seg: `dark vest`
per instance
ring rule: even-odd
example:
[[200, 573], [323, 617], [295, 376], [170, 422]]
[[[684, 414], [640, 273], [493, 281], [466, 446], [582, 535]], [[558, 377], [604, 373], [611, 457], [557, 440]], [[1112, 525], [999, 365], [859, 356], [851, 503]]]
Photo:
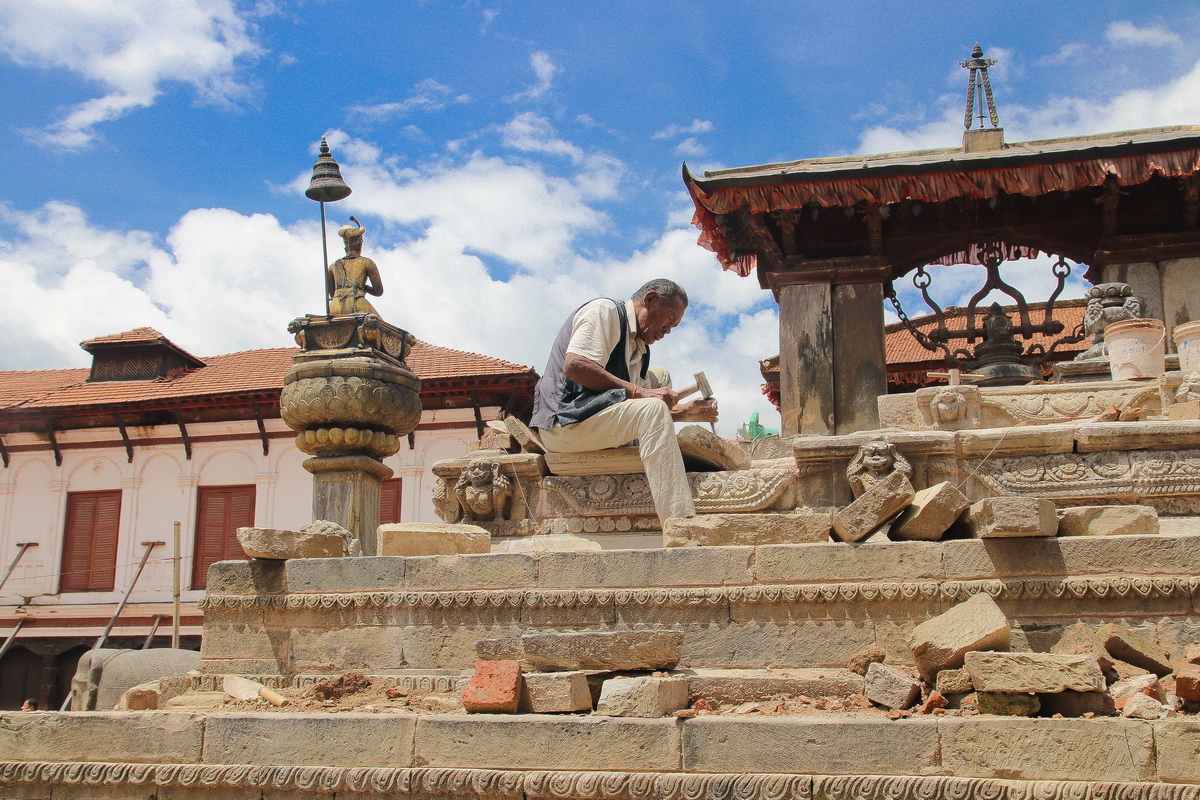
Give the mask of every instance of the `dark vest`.
[[[625, 390], [619, 388], [601, 391], [591, 390], [566, 377], [564, 369], [566, 351], [571, 337], [575, 316], [583, 306], [579, 307], [567, 320], [556, 337], [545, 370], [536, 387], [532, 426], [548, 429], [558, 425], [568, 425], [584, 420], [605, 408], [628, 399]], [[616, 307], [620, 328], [619, 339], [603, 368], [621, 380], [630, 381], [625, 355], [628, 335], [628, 321], [624, 302], [609, 299]], [[645, 379], [649, 364], [649, 349], [642, 359], [641, 378]]]

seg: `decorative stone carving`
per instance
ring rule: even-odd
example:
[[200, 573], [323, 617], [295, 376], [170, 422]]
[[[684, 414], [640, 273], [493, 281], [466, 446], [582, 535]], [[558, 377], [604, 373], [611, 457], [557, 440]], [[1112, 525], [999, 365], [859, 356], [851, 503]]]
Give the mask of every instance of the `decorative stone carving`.
[[[918, 390], [909, 402], [916, 404], [916, 416], [923, 427], [941, 430], [959, 430], [1037, 424], [1053, 424], [1095, 417], [1111, 406], [1122, 408], [1145, 406], [1151, 416], [1162, 412], [1165, 392], [1158, 386], [1139, 382], [1106, 380], [1082, 383], [1021, 386], [975, 386], [931, 387]], [[905, 416], [893, 407], [888, 418], [894, 423]], [[902, 405], [893, 395], [891, 406]]]
[[1189, 495], [1200, 494], [1200, 450], [1166, 451], [1124, 451], [1107, 450], [1093, 453], [1061, 453], [1049, 455], [1025, 455], [1017, 457], [966, 460], [963, 466], [996, 493], [1051, 498], [1110, 496]]
[[[549, 476], [541, 482], [558, 500], [565, 515], [597, 516], [650, 515], [655, 514], [651, 493], [644, 473], [625, 475], [573, 476]], [[773, 507], [791, 494], [795, 477], [795, 471], [750, 469], [728, 472], [690, 473], [688, 478], [698, 513], [739, 512], [758, 511]]]
[[1186, 375], [1174, 393], [1174, 402], [1179, 403], [1200, 400], [1200, 372], [1194, 372]]
[[1130, 319], [1141, 318], [1142, 312], [1140, 299], [1134, 296], [1132, 287], [1126, 283], [1100, 283], [1090, 287], [1086, 295], [1088, 300], [1083, 322], [1084, 329], [1093, 343], [1092, 347], [1076, 355], [1074, 360], [1079, 361], [1103, 358], [1104, 329], [1111, 323]]
[[483, 459], [478, 459], [471, 462], [466, 469], [461, 472], [453, 490], [464, 522], [473, 522], [477, 520], [501, 521], [506, 519], [513, 491], [512, 482], [505, 476], [500, 463]]
[[874, 440], [861, 446], [847, 468], [846, 474], [855, 498], [861, 497], [864, 493], [890, 476], [893, 472], [900, 472], [907, 480], [912, 478], [912, 468], [908, 461], [898, 450], [895, 445], [884, 440]]

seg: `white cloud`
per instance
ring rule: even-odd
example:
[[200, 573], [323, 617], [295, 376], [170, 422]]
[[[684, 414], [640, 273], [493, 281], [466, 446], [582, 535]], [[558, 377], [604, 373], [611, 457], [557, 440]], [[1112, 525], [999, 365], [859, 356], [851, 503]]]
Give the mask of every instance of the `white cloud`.
[[682, 135], [687, 135], [711, 132], [714, 128], [713, 123], [706, 120], [697, 119], [693, 120], [691, 124], [686, 126], [681, 126], [673, 123], [652, 135], [652, 139], [659, 139], [672, 138]]
[[549, 54], [544, 51], [534, 51], [530, 57], [530, 64], [536, 79], [536, 83], [525, 90], [506, 98], [510, 102], [515, 102], [521, 100], [535, 100], [541, 98], [552, 88], [554, 77], [559, 70], [550, 58]]
[[1130, 21], [1117, 21], [1109, 24], [1104, 35], [1109, 43], [1120, 46], [1172, 47], [1182, 45], [1182, 40], [1180, 36], [1161, 25], [1153, 25], [1140, 28]]
[[525, 152], [541, 153], [569, 158], [572, 162], [579, 163], [583, 158], [583, 152], [581, 148], [559, 138], [555, 129], [548, 119], [532, 111], [526, 111], [518, 114], [502, 127], [503, 142], [505, 146]]
[[1081, 43], [1077, 42], [1073, 42], [1064, 45], [1055, 53], [1040, 58], [1034, 63], [1039, 67], [1058, 66], [1084, 56], [1087, 52], [1087, 47]]
[[684, 157], [700, 157], [708, 155], [709, 150], [694, 137], [688, 137], [678, 143], [673, 150], [674, 154]]
[[102, 87], [106, 93], [73, 106], [55, 123], [41, 131], [29, 132], [37, 142], [67, 149], [83, 149], [97, 140], [96, 126], [154, 103], [166, 82], [187, 83], [206, 102], [227, 103], [246, 97], [248, 89], [236, 79], [239, 61], [261, 54], [245, 18], [239, 15], [231, 0], [120, 0], [116, 2], [64, 2], [53, 0], [6, 0], [0, 6], [0, 51], [21, 66], [66, 69]]
[[953, 147], [961, 143], [963, 128], [963, 106], [951, 107], [947, 97], [938, 118], [921, 122], [907, 129], [889, 125], [874, 126], [864, 131], [860, 137], [857, 153], [883, 153], [949, 147]]
[[414, 85], [412, 94], [403, 101], [370, 105], [355, 105], [348, 108], [348, 112], [368, 122], [378, 123], [402, 117], [415, 112], [423, 111], [427, 112], [441, 110], [449, 105], [469, 102], [470, 96], [466, 94], [454, 94], [451, 88], [440, 83], [432, 78], [427, 78]]

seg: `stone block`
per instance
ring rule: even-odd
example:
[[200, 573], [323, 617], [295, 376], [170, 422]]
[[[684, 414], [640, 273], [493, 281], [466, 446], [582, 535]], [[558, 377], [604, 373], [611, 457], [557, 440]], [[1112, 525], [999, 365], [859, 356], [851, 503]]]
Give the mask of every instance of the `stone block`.
[[412, 767], [412, 754], [416, 717], [410, 715], [343, 712], [337, 714], [263, 713], [214, 714], [208, 717], [205, 726], [203, 764], [301, 765], [314, 764], [330, 767]]
[[972, 504], [962, 518], [963, 524], [973, 537], [982, 539], [1016, 537], [1048, 537], [1056, 534], [1058, 524], [1055, 505], [1051, 501], [1033, 497], [991, 497]]
[[1057, 513], [1059, 518], [1058, 536], [1068, 536], [1148, 535], [1159, 533], [1159, 522], [1157, 510], [1151, 506], [1131, 505], [1122, 506], [1086, 506], [1060, 509]]
[[339, 536], [328, 534], [306, 533], [277, 529], [250, 527], [242, 527], [237, 529], [236, 535], [244, 551], [253, 558], [280, 560], [296, 558], [321, 558], [342, 557], [344, 549], [344, 540]]
[[597, 714], [607, 716], [657, 718], [688, 706], [688, 681], [683, 678], [642, 677], [612, 678], [604, 681], [596, 710]]
[[677, 434], [680, 450], [685, 462], [696, 462], [715, 467], [720, 470], [742, 470], [749, 469], [751, 465], [751, 455], [736, 444], [718, 436], [702, 426], [693, 424], [681, 428]]
[[759, 583], [822, 583], [844, 581], [859, 581], [868, 575], [879, 581], [903, 581], [941, 578], [943, 570], [940, 546], [923, 543], [896, 542], [885, 547], [833, 547], [822, 544], [800, 545], [766, 545], [755, 549], [754, 574]]
[[756, 551], [749, 547], [677, 548], [666, 549], [607, 550], [602, 552], [549, 553], [540, 557], [537, 564], [537, 583], [541, 588], [568, 589], [592, 587], [614, 588], [623, 587], [732, 585], [752, 583], [751, 563]]
[[211, 565], [207, 574], [206, 594], [273, 594], [286, 592], [288, 588], [285, 576], [285, 565], [269, 560], [260, 560], [246, 561], [221, 561]]
[[1168, 709], [1163, 703], [1145, 694], [1135, 693], [1126, 699], [1121, 708], [1121, 716], [1127, 718], [1150, 720], [1156, 720], [1166, 716]]
[[543, 633], [521, 636], [522, 648], [526, 661], [540, 669], [549, 670], [604, 670], [669, 669], [675, 666], [682, 657], [683, 631], [636, 630], [632, 631], [591, 631], [560, 633]]
[[1088, 714], [1096, 716], [1115, 716], [1118, 712], [1113, 699], [1107, 692], [1099, 691], [1078, 692], [1074, 691], [1062, 691], [1062, 692], [1042, 694], [1038, 696], [1041, 703], [1041, 714], [1047, 716], [1060, 715], [1064, 717], [1082, 717]]
[[492, 553], [518, 553], [535, 555], [543, 553], [583, 551], [598, 551], [603, 549], [598, 542], [573, 534], [548, 534], [544, 535], [525, 536], [499, 540], [492, 545]]
[[507, 637], [505, 638], [493, 638], [477, 640], [475, 649], [479, 660], [484, 661], [510, 660], [520, 662], [524, 660], [524, 651], [520, 637]]
[[1050, 693], [1068, 690], [1081, 692], [1102, 691], [1107, 687], [1097, 660], [1085, 655], [1065, 655], [1042, 653], [984, 652], [967, 652], [964, 657], [965, 666], [977, 691], [987, 692], [1036, 693]]
[[1168, 419], [1173, 421], [1200, 420], [1200, 400], [1189, 400], [1191, 401], [1178, 402], [1174, 403], [1167, 408], [1167, 413]]
[[1097, 634], [1099, 641], [1112, 657], [1162, 676], [1170, 674], [1173, 669], [1167, 653], [1153, 642], [1115, 623], [1108, 623], [1101, 627]]
[[373, 556], [351, 558], [331, 559], [297, 559], [286, 562], [286, 576], [288, 589], [292, 592], [317, 592], [321, 593], [403, 591], [404, 586], [406, 558], [381, 558]]
[[1200, 641], [1186, 646], [1184, 652], [1184, 661], [1193, 664], [1200, 664]]
[[0, 712], [0, 751], [6, 761], [54, 761], [75, 760], [78, 754], [86, 753], [89, 761], [106, 761], [132, 763], [195, 763], [200, 759], [203, 736], [202, 717], [186, 713], [154, 711], [133, 714], [115, 711], [62, 713], [55, 711], [39, 712]]
[[941, 765], [946, 774], [964, 777], [1000, 778], [1014, 780], [1096, 781], [1152, 781], [1156, 780], [1154, 734], [1150, 723], [1113, 719], [1028, 719], [995, 717], [943, 718], [938, 721], [941, 740], [950, 745], [943, 748]]
[[673, 718], [655, 719], [615, 718], [592, 716], [528, 716], [429, 715], [420, 717], [417, 727], [415, 760], [425, 767], [444, 768], [524, 770], [596, 770], [599, 764], [606, 770], [642, 772], [675, 772], [680, 768], [680, 735], [678, 721]]
[[116, 704], [116, 710], [123, 711], [136, 711], [155, 710], [159, 709], [160, 691], [158, 680], [131, 687], [123, 693]]
[[1007, 716], [1032, 716], [1038, 713], [1041, 706], [1039, 698], [1035, 695], [1024, 693], [978, 691], [974, 694], [976, 707], [980, 714]]
[[463, 689], [462, 695], [463, 705], [468, 713], [513, 713], [517, 711], [521, 696], [522, 675], [519, 662], [512, 660], [477, 661], [474, 673]]
[[1157, 754], [1158, 780], [1167, 783], [1200, 784], [1200, 770], [1196, 769], [1200, 761], [1200, 718], [1193, 717], [1162, 720], [1154, 725], [1154, 737]]
[[1200, 702], [1200, 665], [1188, 664], [1177, 668], [1175, 675], [1175, 694], [1182, 699], [1192, 702]]
[[1122, 707], [1125, 701], [1135, 694], [1144, 694], [1153, 698], [1160, 702], [1165, 702], [1166, 698], [1165, 692], [1161, 683], [1152, 672], [1115, 681], [1108, 689], [1108, 694], [1117, 702], [1118, 708]]
[[828, 541], [834, 513], [829, 510], [801, 509], [793, 513], [707, 514], [684, 518], [668, 518], [663, 529], [663, 547], [708, 546], [754, 546], [768, 544], [796, 544]]
[[865, 676], [871, 664], [883, 662], [886, 657], [886, 653], [883, 648], [878, 645], [873, 645], [865, 650], [855, 654], [849, 661], [847, 666], [849, 670], [857, 674]]
[[592, 697], [588, 680], [588, 673], [581, 671], [550, 673], [525, 673], [519, 705], [519, 710], [523, 712], [540, 713], [568, 713], [592, 710]]
[[779, 695], [799, 695], [811, 697], [836, 697], [845, 698], [863, 691], [863, 677], [845, 669], [734, 670], [714, 669], [693, 669], [687, 676], [690, 699], [703, 698], [716, 703], [736, 704], [767, 699]]
[[909, 636], [908, 642], [922, 676], [931, 681], [940, 669], [963, 667], [965, 654], [970, 651], [983, 650], [1008, 650], [1010, 645], [1010, 628], [1007, 620], [993, 599], [985, 593], [979, 593], [942, 614], [918, 625]]
[[868, 700], [890, 709], [907, 709], [920, 695], [920, 685], [907, 673], [900, 669], [880, 662], [871, 663], [866, 673], [864, 694]]
[[1006, 540], [948, 540], [940, 545], [946, 578], [959, 580], [1001, 578], [1023, 575], [1125, 575], [1130, 573], [1130, 564], [1136, 564], [1138, 573], [1164, 576], [1200, 574], [1200, 536], [1185, 534], [1161, 534], [1153, 536], [1077, 537], [1058, 537]]
[[966, 694], [976, 690], [971, 678], [969, 671], [965, 669], [948, 669], [942, 670], [937, 673], [935, 686], [937, 691], [944, 695]]
[[537, 559], [531, 555], [520, 553], [493, 553], [479, 554], [420, 556], [406, 558], [405, 589], [409, 591], [443, 591], [469, 589], [504, 589], [529, 587], [536, 583]]
[[380, 525], [376, 532], [379, 556], [405, 556], [450, 555], [470, 553], [490, 553], [491, 541], [490, 533], [482, 527], [464, 524], [426, 523], [413, 522]]
[[1061, 638], [1049, 649], [1052, 654], [1064, 654], [1085, 655], [1095, 659], [1103, 672], [1112, 669], [1112, 660], [1107, 652], [1097, 637], [1095, 628], [1084, 623], [1077, 623], [1065, 631]]
[[683, 769], [688, 772], [707, 773], [767, 773], [833, 775], [909, 775], [938, 772], [940, 752], [937, 722], [933, 719], [907, 720], [900, 724], [888, 724], [872, 719], [781, 717], [760, 719], [719, 716], [706, 716], [687, 720], [683, 732]]
[[839, 539], [846, 542], [858, 542], [883, 526], [905, 508], [912, 500], [915, 493], [907, 477], [897, 470], [870, 488], [834, 516], [833, 528]]
[[915, 493], [911, 503], [894, 522], [889, 533], [895, 539], [932, 541], [939, 539], [971, 504], [968, 498], [960, 491], [948, 482], [942, 482]]

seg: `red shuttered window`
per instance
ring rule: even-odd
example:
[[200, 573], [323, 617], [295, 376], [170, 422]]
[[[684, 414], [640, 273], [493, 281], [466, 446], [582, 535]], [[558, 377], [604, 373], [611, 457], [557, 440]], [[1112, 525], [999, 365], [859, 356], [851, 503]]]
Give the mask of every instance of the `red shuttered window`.
[[193, 589], [205, 588], [208, 568], [213, 563], [224, 560], [248, 558], [236, 537], [236, 528], [254, 526], [255, 486], [242, 486], [199, 487], [198, 492], [194, 555], [191, 585]]
[[121, 490], [68, 493], [62, 569], [61, 592], [87, 591], [106, 591], [114, 589], [121, 496]]
[[402, 478], [395, 478], [382, 481], [380, 497], [380, 524], [391, 524], [401, 522], [402, 494]]

